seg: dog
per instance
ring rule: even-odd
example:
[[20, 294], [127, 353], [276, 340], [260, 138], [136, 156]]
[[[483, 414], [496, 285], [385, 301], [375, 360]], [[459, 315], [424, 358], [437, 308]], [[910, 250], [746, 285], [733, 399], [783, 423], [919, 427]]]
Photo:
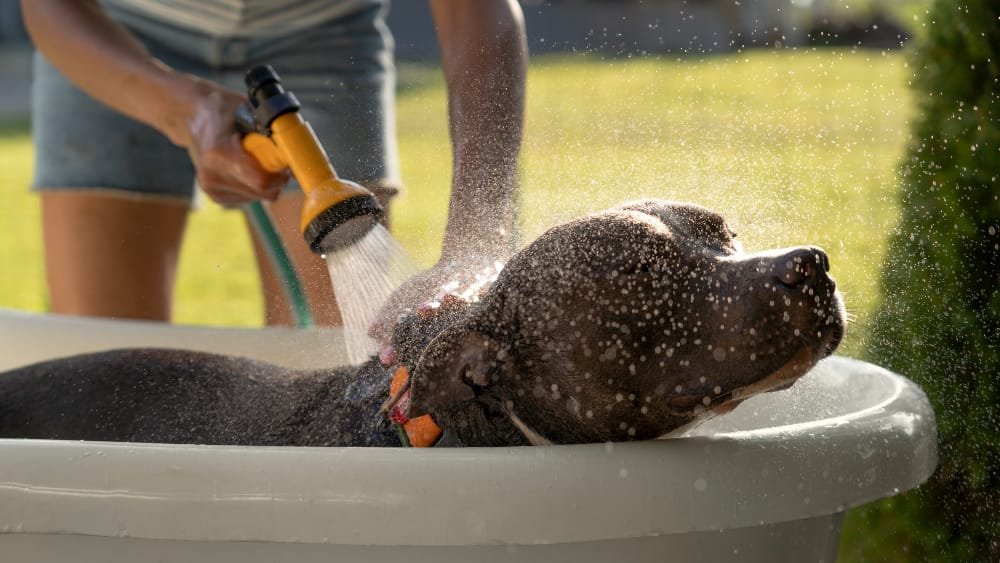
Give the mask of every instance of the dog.
[[408, 367], [412, 377], [401, 389], [390, 389], [392, 370], [374, 357], [361, 365], [301, 372], [247, 359], [179, 350], [151, 349], [119, 350], [52, 360], [0, 374], [0, 437], [174, 443], [309, 446], [399, 446], [402, 439], [383, 414], [389, 406], [401, 417], [428, 416], [442, 431], [437, 446], [511, 446], [657, 439], [733, 407], [754, 394], [785, 388], [836, 348], [844, 333], [845, 312], [824, 252], [811, 245], [746, 255], [721, 215], [693, 204], [644, 199], [556, 226], [514, 256], [478, 300], [451, 303], [432, 315], [409, 313], [402, 318], [392, 338], [398, 362]]

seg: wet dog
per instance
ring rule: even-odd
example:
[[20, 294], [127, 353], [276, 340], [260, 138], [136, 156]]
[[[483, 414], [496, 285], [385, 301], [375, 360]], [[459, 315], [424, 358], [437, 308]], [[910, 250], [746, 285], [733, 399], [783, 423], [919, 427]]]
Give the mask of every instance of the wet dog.
[[[646, 200], [589, 216], [550, 229], [509, 261], [490, 288], [474, 303], [452, 303], [433, 316], [411, 314], [402, 319], [393, 338], [399, 361], [412, 369], [408, 415], [430, 415], [443, 432], [442, 445], [495, 446], [655, 439], [714, 413], [725, 412], [753, 394], [787, 387], [836, 347], [844, 331], [844, 311], [823, 251], [810, 246], [745, 255], [721, 216], [697, 205]], [[329, 446], [392, 446], [400, 443], [379, 409], [390, 395], [390, 370], [375, 358], [359, 366], [300, 372], [246, 359], [175, 350], [141, 349], [105, 352], [52, 360], [0, 374], [0, 437], [217, 444]]]

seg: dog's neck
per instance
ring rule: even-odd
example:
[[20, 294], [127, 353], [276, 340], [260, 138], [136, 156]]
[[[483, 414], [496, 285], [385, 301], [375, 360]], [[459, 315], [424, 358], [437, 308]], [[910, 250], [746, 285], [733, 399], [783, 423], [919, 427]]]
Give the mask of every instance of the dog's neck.
[[478, 397], [477, 399], [464, 401], [433, 415], [434, 419], [444, 431], [445, 435], [453, 437], [457, 445], [469, 447], [478, 446], [500, 447], [511, 446], [533, 445], [532, 441], [519, 427], [498, 401], [487, 397]]
[[[296, 445], [323, 446], [391, 446], [398, 445], [396, 434], [388, 425], [383, 425], [375, 414], [379, 406], [388, 394], [390, 376], [388, 371], [374, 358], [357, 368], [339, 368], [314, 372], [316, 384], [308, 393], [312, 398], [311, 407], [299, 409], [287, 424], [296, 426], [298, 433]], [[357, 422], [346, 427], [337, 421], [350, 420]]]

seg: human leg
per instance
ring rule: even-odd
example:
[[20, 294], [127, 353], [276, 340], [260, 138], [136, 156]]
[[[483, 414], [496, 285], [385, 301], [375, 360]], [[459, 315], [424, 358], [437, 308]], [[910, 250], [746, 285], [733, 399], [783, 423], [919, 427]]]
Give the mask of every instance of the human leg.
[[[342, 326], [342, 319], [331, 288], [331, 284], [325, 263], [321, 258], [310, 251], [298, 229], [298, 220], [303, 198], [301, 192], [294, 190], [286, 190], [278, 200], [265, 205], [295, 270], [309, 304], [313, 319], [316, 325]], [[259, 272], [265, 305], [265, 323], [270, 326], [291, 326], [295, 323], [285, 288], [271, 256], [267, 251], [259, 234], [248, 222]]]
[[186, 154], [152, 129], [127, 118], [94, 101], [69, 83], [40, 56], [35, 57], [32, 114], [35, 160], [34, 189], [41, 194], [43, 232], [46, 268], [53, 313], [169, 320], [177, 259], [193, 191], [193, 171]]
[[[314, 321], [317, 325], [340, 326], [343, 322], [325, 260], [312, 252], [304, 241], [300, 228], [300, 221], [303, 196], [299, 190], [286, 190], [278, 200], [264, 205], [268, 210], [302, 284]], [[278, 275], [272, 260], [255, 229], [249, 225], [264, 295], [266, 324], [270, 326], [290, 326], [294, 324], [290, 304], [281, 279]], [[374, 185], [372, 189], [386, 213], [382, 224], [388, 225], [390, 196], [385, 194]]]
[[169, 321], [171, 317], [172, 296], [179, 252], [189, 207], [177, 203], [150, 199], [131, 199], [100, 192], [46, 191], [41, 194], [46, 273], [53, 313]]

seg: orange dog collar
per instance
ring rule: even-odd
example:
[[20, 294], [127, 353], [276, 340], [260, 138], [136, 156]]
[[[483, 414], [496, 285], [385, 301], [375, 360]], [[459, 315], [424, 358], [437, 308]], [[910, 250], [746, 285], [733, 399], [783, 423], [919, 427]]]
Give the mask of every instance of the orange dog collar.
[[[401, 439], [404, 434], [408, 442], [403, 444], [413, 447], [431, 447], [442, 435], [442, 429], [435, 423], [430, 415], [424, 415], [410, 419], [405, 415], [410, 403], [410, 390], [406, 390], [400, 399], [392, 408], [389, 415], [390, 419], [398, 428], [402, 428]], [[390, 398], [398, 395], [400, 390], [409, 382], [410, 375], [407, 366], [399, 365], [395, 371], [390, 386]]]

